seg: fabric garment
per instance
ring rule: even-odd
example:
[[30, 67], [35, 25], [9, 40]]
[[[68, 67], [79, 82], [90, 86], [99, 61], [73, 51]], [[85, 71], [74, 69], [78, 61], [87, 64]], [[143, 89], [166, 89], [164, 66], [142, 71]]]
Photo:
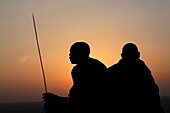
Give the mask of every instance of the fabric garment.
[[101, 107], [102, 106], [104, 97], [103, 98], [103, 93], [105, 82], [107, 75], [107, 67], [102, 63], [98, 60], [91, 58], [90, 58], [85, 62], [84, 62], [81, 64], [77, 65], [73, 68], [71, 73], [72, 75], [73, 82], [73, 86], [71, 88], [68, 96], [69, 96], [70, 101], [74, 107], [79, 109], [77, 110], [80, 111], [84, 113], [97, 113], [97, 112], [102, 110]]
[[108, 94], [113, 104], [109, 106], [111, 109], [114, 108], [114, 111], [120, 111], [116, 113], [165, 113], [164, 110], [161, 105], [158, 86], [155, 81], [152, 75], [150, 70], [142, 60], [138, 59], [137, 59], [133, 61], [129, 61], [122, 59], [116, 64], [115, 64], [108, 68], [108, 72], [110, 80], [109, 84], [109, 88], [110, 90]]
[[46, 113], [95, 113], [102, 112], [104, 109], [105, 111], [104, 104], [105, 106], [104, 99], [105, 99], [104, 94], [104, 88], [106, 83], [105, 83], [107, 76], [107, 67], [102, 63], [98, 60], [91, 58], [90, 58], [84, 62], [73, 67], [71, 74], [72, 74], [73, 83], [72, 87], [71, 87], [67, 98], [59, 97], [52, 98], [52, 100], [45, 103], [44, 106]]

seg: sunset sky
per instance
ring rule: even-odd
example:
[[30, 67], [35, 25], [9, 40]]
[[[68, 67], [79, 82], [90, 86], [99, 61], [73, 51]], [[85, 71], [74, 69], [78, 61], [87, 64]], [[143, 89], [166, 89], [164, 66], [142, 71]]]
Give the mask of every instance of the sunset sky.
[[141, 59], [145, 61], [145, 62], [152, 72], [154, 78], [160, 89], [160, 96], [170, 96], [170, 0], [0, 0], [0, 102], [27, 101], [42, 101], [41, 96], [44, 92], [44, 87], [42, 74], [39, 60], [32, 19], [32, 13], [34, 13], [36, 22], [40, 45], [47, 82], [48, 91], [61, 96], [67, 96], [69, 90], [72, 84], [72, 80], [70, 74], [71, 70], [74, 65], [70, 63], [68, 56], [69, 56], [69, 49], [72, 44], [77, 41], [85, 41], [91, 46], [91, 52], [90, 56], [98, 59], [104, 63], [108, 67], [118, 62], [121, 57], [121, 50], [124, 44], [131, 41], [137, 45], [141, 54]]

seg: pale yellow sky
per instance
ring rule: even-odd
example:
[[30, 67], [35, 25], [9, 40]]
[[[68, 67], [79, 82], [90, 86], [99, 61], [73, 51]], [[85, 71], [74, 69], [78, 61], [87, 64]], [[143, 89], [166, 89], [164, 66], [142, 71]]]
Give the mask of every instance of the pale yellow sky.
[[32, 20], [32, 12], [35, 14], [36, 22], [41, 48], [47, 81], [48, 90], [62, 96], [66, 96], [70, 87], [71, 87], [72, 83], [70, 72], [73, 66], [68, 59], [69, 47], [76, 41], [84, 41], [88, 42], [91, 48], [91, 56], [100, 60], [108, 67], [115, 63], [120, 59], [121, 49], [124, 44], [128, 42], [133, 42], [137, 44], [141, 53], [141, 57], [151, 70], [156, 81], [160, 88], [160, 95], [165, 96], [170, 95], [169, 85], [170, 87], [170, 74], [170, 26], [170, 1], [166, 0], [97, 0], [57, 0], [53, 1], [39, 0], [0, 0], [0, 13], [1, 17], [0, 22], [0, 57], [1, 55], [0, 64], [0, 102], [7, 101], [34, 101], [41, 100], [41, 95], [44, 91], [43, 80], [38, 55]]

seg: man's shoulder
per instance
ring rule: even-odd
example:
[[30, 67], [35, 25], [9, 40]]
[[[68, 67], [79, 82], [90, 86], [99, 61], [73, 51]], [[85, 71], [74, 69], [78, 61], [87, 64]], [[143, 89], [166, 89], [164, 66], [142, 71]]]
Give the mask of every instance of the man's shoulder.
[[[108, 70], [111, 70], [121, 68], [125, 68], [123, 67], [127, 64], [122, 60], [123, 59], [119, 60], [120, 61], [114, 64], [109, 67], [108, 66]], [[142, 66], [146, 66], [145, 62], [143, 60], [139, 59], [138, 59], [136, 63], [138, 64], [136, 65]]]
[[122, 63], [122, 60], [119, 60], [118, 62], [114, 64], [109, 67], [108, 66], [108, 70], [111, 70], [116, 69], [120, 67]]
[[73, 65], [72, 72], [76, 70], [78, 70], [78, 65], [75, 65], [74, 67]]
[[94, 58], [90, 58], [90, 62], [95, 65], [99, 65], [104, 66], [106, 67], [104, 63], [99, 60]]
[[140, 68], [144, 70], [143, 71], [151, 73], [151, 71], [144, 61], [140, 59], [139, 58], [138, 63]]
[[109, 68], [108, 66], [108, 70], [109, 70], [113, 69], [117, 67], [117, 64], [115, 64], [111, 65]]
[[103, 64], [101, 61], [95, 58], [90, 58], [90, 60], [91, 62]]
[[138, 63], [143, 64], [141, 65], [145, 65], [145, 63], [142, 59], [138, 59]]
[[119, 63], [115, 63], [117, 64], [114, 64], [109, 67], [108, 66], [108, 71], [113, 71], [118, 69], [119, 67]]
[[110, 74], [114, 74], [112, 73], [116, 74], [114, 73], [119, 73], [123, 71], [125, 69], [124, 64], [121, 58], [117, 63], [114, 64], [109, 67], [108, 68], [108, 73]]

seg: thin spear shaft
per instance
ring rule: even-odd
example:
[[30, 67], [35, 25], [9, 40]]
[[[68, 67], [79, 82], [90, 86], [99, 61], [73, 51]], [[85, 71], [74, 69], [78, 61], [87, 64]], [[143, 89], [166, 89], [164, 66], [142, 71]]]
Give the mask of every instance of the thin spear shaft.
[[38, 38], [38, 34], [37, 33], [35, 21], [34, 14], [32, 13], [33, 22], [35, 33], [36, 39], [38, 50], [40, 62], [42, 70], [43, 77], [45, 89], [46, 94], [47, 92], [47, 88], [45, 74], [43, 64], [41, 55], [39, 43]]

